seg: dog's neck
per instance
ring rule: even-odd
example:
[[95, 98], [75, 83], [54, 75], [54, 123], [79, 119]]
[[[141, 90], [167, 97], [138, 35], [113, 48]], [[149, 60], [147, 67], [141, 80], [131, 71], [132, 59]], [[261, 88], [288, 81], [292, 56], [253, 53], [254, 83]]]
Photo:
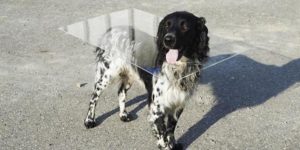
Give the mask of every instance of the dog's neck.
[[182, 88], [184, 90], [189, 90], [193, 88], [199, 76], [198, 76], [200, 69], [201, 65], [199, 65], [199, 61], [197, 60], [192, 60], [187, 58], [183, 56], [183, 57], [174, 64], [170, 64], [166, 62], [163, 63], [161, 72], [167, 77], [169, 81], [174, 81], [174, 84], [176, 84]]

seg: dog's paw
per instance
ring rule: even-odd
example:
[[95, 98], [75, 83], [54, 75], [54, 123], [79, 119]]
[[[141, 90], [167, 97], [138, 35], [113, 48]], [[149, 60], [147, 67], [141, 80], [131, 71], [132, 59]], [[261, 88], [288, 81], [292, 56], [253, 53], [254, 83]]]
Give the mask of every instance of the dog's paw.
[[182, 144], [178, 143], [176, 143], [174, 136], [170, 136], [169, 138], [168, 136], [166, 141], [162, 139], [164, 138], [162, 137], [160, 137], [157, 142], [157, 145], [159, 149], [164, 150], [183, 150], [183, 148], [184, 148]]
[[132, 118], [133, 118], [131, 114], [130, 114], [125, 111], [122, 113], [120, 113], [119, 117], [120, 115], [120, 120], [124, 122], [128, 122], [132, 120]]
[[157, 145], [160, 150], [163, 150], [168, 148], [166, 142], [162, 139], [164, 138], [159, 138], [157, 142]]
[[178, 144], [172, 145], [166, 145], [162, 144], [161, 146], [159, 143], [158, 148], [161, 150], [183, 150], [183, 145], [179, 143]]
[[87, 129], [92, 128], [96, 126], [96, 124], [95, 120], [88, 118], [86, 120], [85, 118], [84, 124]]

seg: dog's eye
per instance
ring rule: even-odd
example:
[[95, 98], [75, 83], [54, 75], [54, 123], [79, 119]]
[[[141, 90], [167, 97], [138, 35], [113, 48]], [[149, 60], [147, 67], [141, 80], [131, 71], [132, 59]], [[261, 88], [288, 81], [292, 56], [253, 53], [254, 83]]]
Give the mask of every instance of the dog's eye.
[[166, 21], [165, 27], [167, 28], [171, 26], [171, 21]]
[[187, 25], [186, 21], [181, 21], [180, 24], [181, 30], [184, 32], [188, 30], [189, 29]]

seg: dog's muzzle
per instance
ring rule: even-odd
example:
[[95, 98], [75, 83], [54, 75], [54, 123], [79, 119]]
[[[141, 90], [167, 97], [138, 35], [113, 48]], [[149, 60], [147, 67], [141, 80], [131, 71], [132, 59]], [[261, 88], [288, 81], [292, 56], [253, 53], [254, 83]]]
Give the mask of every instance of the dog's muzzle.
[[176, 38], [174, 33], [167, 33], [164, 37], [164, 45], [168, 48], [173, 48], [175, 46], [176, 42]]

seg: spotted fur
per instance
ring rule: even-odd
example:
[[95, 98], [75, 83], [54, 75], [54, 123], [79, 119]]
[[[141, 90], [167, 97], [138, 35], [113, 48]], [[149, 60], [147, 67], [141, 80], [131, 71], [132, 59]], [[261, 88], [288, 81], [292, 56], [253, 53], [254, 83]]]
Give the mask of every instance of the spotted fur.
[[[157, 36], [157, 40], [158, 54], [156, 62], [156, 66], [161, 66], [161, 72], [153, 77], [153, 83], [152, 100], [150, 106], [149, 120], [151, 124], [154, 135], [157, 139], [157, 144], [160, 149], [178, 149], [183, 148], [178, 144], [177, 144], [174, 135], [177, 122], [188, 100], [192, 95], [200, 76], [200, 72], [202, 65], [206, 60], [209, 49], [208, 44], [208, 31], [205, 25], [205, 19], [202, 17], [199, 18], [188, 12], [176, 12], [166, 16], [160, 23]], [[178, 49], [179, 53], [178, 59], [175, 64], [170, 64], [166, 62], [166, 54], [170, 49]], [[175, 39], [174, 39], [172, 44], [168, 40], [166, 44], [166, 36], [172, 34]]]
[[[133, 83], [143, 81], [140, 77], [139, 73], [139, 69], [132, 66], [130, 62], [132, 58], [132, 54], [135, 44], [133, 40], [130, 35], [132, 30], [126, 30], [122, 28], [114, 28], [107, 31], [102, 38], [100, 48], [98, 47], [96, 50], [97, 55], [96, 60], [96, 74], [93, 94], [89, 104], [88, 112], [84, 123], [87, 128], [91, 128], [96, 126], [95, 117], [95, 109], [98, 101], [103, 91], [107, 88], [110, 83], [114, 82], [118, 82], [119, 85], [118, 96], [120, 110], [119, 114], [121, 121], [130, 121], [129, 115], [126, 110], [125, 105], [126, 98], [127, 92], [130, 88]], [[148, 88], [150, 86], [146, 84]]]
[[[157, 73], [153, 76], [144, 70], [133, 66], [127, 62], [133, 60], [131, 51], [136, 45], [137, 38], [131, 38], [131, 30], [121, 30], [117, 28], [109, 30], [103, 37], [101, 48], [97, 48], [97, 57], [96, 74], [94, 90], [91, 98], [87, 115], [84, 123], [87, 128], [96, 127], [95, 116], [95, 108], [100, 96], [105, 88], [112, 82], [116, 80], [119, 81], [120, 86], [118, 91], [120, 112], [119, 114], [121, 121], [130, 121], [130, 117], [125, 108], [126, 94], [134, 82], [141, 81], [145, 86], [148, 93], [149, 118], [154, 136], [157, 138], [157, 146], [161, 149], [181, 149], [180, 145], [176, 144], [174, 133], [178, 120], [188, 100], [192, 95], [195, 87], [200, 76], [200, 72], [202, 65], [206, 60], [209, 49], [208, 44], [208, 30], [205, 24], [205, 19], [202, 17], [199, 18], [188, 12], [176, 12], [168, 15], [160, 22], [156, 40], [157, 52], [155, 59], [155, 66], [161, 68], [161, 71]], [[170, 64], [166, 62], [166, 54], [170, 48], [175, 49], [179, 49], [179, 57], [175, 64]], [[172, 33], [176, 39], [176, 43], [169, 45], [164, 42], [166, 33]]]

